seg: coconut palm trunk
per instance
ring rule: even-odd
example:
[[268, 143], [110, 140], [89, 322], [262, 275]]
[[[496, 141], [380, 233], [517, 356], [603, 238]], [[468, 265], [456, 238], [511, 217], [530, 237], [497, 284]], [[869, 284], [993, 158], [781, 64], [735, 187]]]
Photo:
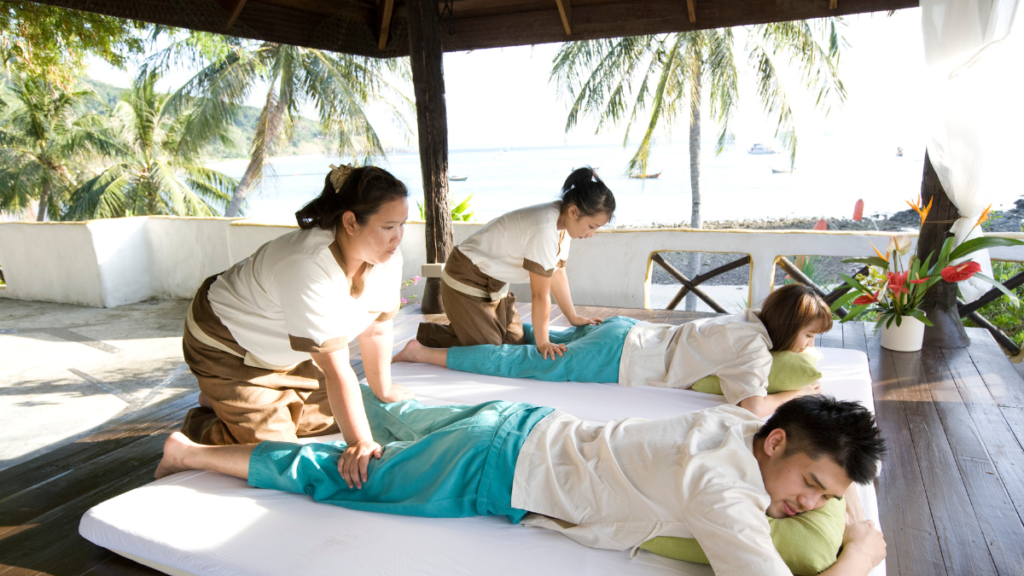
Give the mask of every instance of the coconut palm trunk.
[[[700, 165], [701, 139], [701, 97], [703, 86], [701, 77], [703, 70], [703, 60], [698, 52], [695, 58], [691, 60], [692, 72], [690, 99], [689, 149], [691, 197], [691, 228], [698, 229], [702, 228], [701, 209]], [[687, 269], [685, 273], [692, 281], [700, 272], [702, 255], [699, 251], [689, 253]], [[697, 303], [697, 297], [691, 293], [686, 296], [684, 309], [688, 311], [696, 311]]]
[[268, 92], [267, 101], [261, 117], [266, 119], [266, 126], [263, 136], [259, 139], [259, 130], [257, 130], [257, 137], [251, 158], [246, 170], [233, 194], [232, 198], [225, 211], [225, 217], [236, 217], [240, 210], [242, 203], [249, 194], [251, 185], [261, 174], [269, 152], [269, 148], [278, 134], [286, 107], [286, 103], [276, 98], [273, 84]]
[[48, 180], [44, 180], [42, 186], [42, 191], [39, 200], [39, 210], [37, 216], [37, 221], [41, 222], [45, 221], [47, 209], [51, 191], [51, 184]]

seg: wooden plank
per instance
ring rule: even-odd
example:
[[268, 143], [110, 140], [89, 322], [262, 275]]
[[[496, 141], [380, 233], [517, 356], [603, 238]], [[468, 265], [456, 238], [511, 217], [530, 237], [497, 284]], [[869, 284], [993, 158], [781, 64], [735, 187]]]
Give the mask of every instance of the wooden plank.
[[226, 8], [230, 15], [226, 25], [226, 30], [230, 30], [234, 25], [246, 4], [246, 0], [224, 0], [223, 5]]
[[161, 576], [163, 573], [150, 568], [123, 557], [112, 553], [110, 558], [84, 572], [81, 576]]
[[1013, 433], [1019, 444], [1024, 447], [1024, 408], [1008, 407], [1004, 407], [999, 409]]
[[867, 352], [866, 346], [865, 333], [866, 328], [864, 323], [860, 322], [851, 322], [844, 324], [838, 324], [842, 327], [843, 333], [843, 349], [857, 350], [863, 352]]
[[[943, 349], [944, 356], [959, 395], [963, 400], [975, 429], [981, 431], [986, 456], [990, 458], [995, 470], [988, 472], [998, 475], [1001, 485], [1001, 489], [1005, 491], [1015, 512], [1013, 521], [1019, 529], [1024, 519], [1024, 448], [986, 386], [967, 349]], [[1024, 552], [1017, 547], [1024, 546], [1024, 534], [1019, 534], [1012, 528], [1006, 532], [1017, 535], [1015, 545], [1003, 546], [1013, 551], [1010, 555], [1018, 566], [1024, 566]], [[991, 506], [975, 504], [975, 509], [986, 510], [986, 517], [991, 510], [997, 518], [1002, 515], [1004, 509]], [[1001, 557], [993, 550], [993, 555], [997, 560]], [[994, 537], [989, 535], [990, 546]]]
[[866, 347], [868, 354], [877, 423], [888, 444], [888, 454], [883, 460], [878, 489], [881, 526], [889, 548], [886, 561], [889, 574], [924, 574], [945, 575], [946, 571], [924, 485], [907, 418], [894, 391], [899, 385], [892, 353], [881, 348], [878, 336], [866, 334]]
[[571, 5], [570, 0], [555, 0], [558, 8], [559, 13], [566, 35], [569, 36], [572, 34], [571, 27]]
[[[77, 529], [82, 514], [94, 505], [150, 482], [161, 454], [157, 450], [151, 459], [131, 461], [131, 467], [117, 467], [119, 474], [97, 489], [89, 491], [34, 519], [24, 530], [4, 538], [0, 550], [0, 575], [9, 576], [40, 573], [53, 575], [80, 574], [109, 559], [112, 553], [96, 546], [79, 535]], [[162, 443], [162, 436], [153, 436], [157, 441]]]
[[838, 323], [834, 323], [833, 328], [828, 332], [821, 334], [819, 341], [815, 344], [818, 346], [828, 348], [843, 348], [843, 329]]
[[985, 540], [975, 512], [967, 504], [970, 500], [943, 426], [931, 397], [925, 361], [920, 353], [907, 353], [891, 352], [899, 383], [892, 389], [892, 397], [896, 398], [908, 424], [914, 452], [920, 467], [923, 484], [947, 574], [996, 575], [997, 571], [988, 550], [976, 544]]
[[[1007, 435], [1015, 447], [1018, 466], [1024, 465], [1024, 455], [991, 398], [986, 401], [971, 389], [985, 388], [968, 354], [962, 349], [925, 348], [921, 354], [923, 371], [933, 402], [969, 497], [970, 509], [976, 516], [984, 537], [980, 542], [985, 542], [997, 572], [1001, 574], [1009, 574], [1024, 564], [1024, 527], [1008, 491], [1013, 489], [1020, 497], [1024, 497], [1024, 485], [1017, 473], [1009, 483], [1003, 481], [994, 462], [995, 456], [987, 446], [996, 446]], [[987, 404], [996, 414], [985, 414], [983, 407]], [[1003, 468], [1015, 468], [1008, 461]], [[990, 416], [980, 420], [973, 416]], [[984, 429], [984, 439], [978, 431]], [[1024, 474], [1024, 467], [1018, 473]]]
[[968, 329], [968, 334], [971, 340], [971, 345], [967, 349], [988, 389], [994, 399], [998, 405], [1024, 408], [1024, 387], [1019, 376], [1007, 360], [1005, 355], [988, 332], [981, 329]]
[[686, 0], [688, 18], [690, 23], [692, 24], [696, 23], [695, 4], [695, 0]]

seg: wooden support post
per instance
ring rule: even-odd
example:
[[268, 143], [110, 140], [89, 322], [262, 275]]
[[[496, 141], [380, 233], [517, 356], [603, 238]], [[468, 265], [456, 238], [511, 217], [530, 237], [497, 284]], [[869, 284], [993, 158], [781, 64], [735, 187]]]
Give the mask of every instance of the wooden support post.
[[571, 26], [571, 9], [570, 0], [556, 0], [557, 5], [563, 25], [566, 35], [572, 35]]
[[837, 9], [838, 5], [838, 0], [830, 0], [829, 5], [829, 10], [833, 10]]
[[[928, 318], [934, 325], [925, 329], [924, 346], [959, 348], [968, 346], [970, 341], [963, 327], [957, 307], [957, 285], [943, 280], [932, 286], [923, 298], [922, 309]], [[921, 196], [923, 205], [933, 204], [926, 221], [922, 224], [917, 246], [917, 258], [921, 260], [931, 254], [933, 263], [939, 253], [953, 223], [959, 216], [959, 212], [947, 196], [943, 188], [926, 152]]]
[[[410, 46], [410, 58], [417, 112], [419, 149], [424, 195], [426, 258], [428, 263], [443, 263], [454, 246], [448, 183], [448, 149], [441, 24], [436, 0], [410, 0], [406, 3]], [[440, 278], [431, 278], [426, 281], [421, 307], [424, 314], [444, 313], [440, 298]]]
[[226, 26], [226, 30], [230, 30], [238, 18], [247, 0], [228, 0], [222, 3], [223, 7], [231, 14]]
[[377, 29], [379, 33], [378, 46], [379, 51], [386, 48], [393, 11], [394, 4], [394, 0], [378, 0], [377, 25]]
[[692, 24], [696, 23], [695, 4], [695, 0], [686, 0], [688, 15], [689, 22]]

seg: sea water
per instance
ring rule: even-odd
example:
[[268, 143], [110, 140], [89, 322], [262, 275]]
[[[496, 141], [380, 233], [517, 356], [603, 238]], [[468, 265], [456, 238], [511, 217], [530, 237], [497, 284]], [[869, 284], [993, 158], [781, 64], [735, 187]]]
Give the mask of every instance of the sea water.
[[[843, 145], [839, 142], [802, 150], [796, 168], [790, 173], [773, 173], [773, 169], [789, 169], [788, 154], [752, 155], [741, 147], [718, 154], [706, 147], [701, 160], [701, 215], [703, 220], [750, 219], [805, 217], [851, 218], [857, 200], [865, 200], [864, 215], [887, 214], [907, 209], [906, 201], [919, 196], [923, 164], [923, 149], [897, 156], [896, 150]], [[474, 220], [484, 222], [516, 208], [558, 199], [562, 183], [574, 168], [591, 165], [615, 194], [618, 207], [613, 224], [633, 225], [690, 223], [691, 206], [689, 151], [684, 144], [654, 149], [647, 172], [660, 174], [659, 179], [630, 179], [625, 168], [634, 151], [620, 146], [581, 146], [452, 150], [449, 155], [449, 174], [468, 177], [466, 181], [450, 182], [450, 194], [458, 202], [470, 196]], [[340, 163], [338, 157], [281, 157], [274, 161], [260, 186], [250, 195], [246, 215], [263, 220], [294, 222], [294, 212], [321, 192], [330, 163]], [[423, 199], [419, 154], [397, 152], [375, 162], [403, 181], [410, 188], [410, 218], [419, 218], [416, 203]], [[213, 166], [236, 178], [243, 174], [247, 161], [228, 161]]]

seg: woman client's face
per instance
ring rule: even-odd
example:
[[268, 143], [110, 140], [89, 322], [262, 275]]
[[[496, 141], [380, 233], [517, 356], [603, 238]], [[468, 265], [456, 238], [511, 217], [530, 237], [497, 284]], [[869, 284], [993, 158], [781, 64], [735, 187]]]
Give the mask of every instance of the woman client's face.
[[385, 263], [394, 255], [404, 235], [404, 226], [408, 216], [409, 207], [407, 199], [401, 198], [385, 203], [380, 210], [372, 215], [364, 226], [354, 222], [354, 218], [351, 226], [346, 221], [346, 229], [349, 234], [350, 245], [355, 257], [370, 264], [376, 265]]

